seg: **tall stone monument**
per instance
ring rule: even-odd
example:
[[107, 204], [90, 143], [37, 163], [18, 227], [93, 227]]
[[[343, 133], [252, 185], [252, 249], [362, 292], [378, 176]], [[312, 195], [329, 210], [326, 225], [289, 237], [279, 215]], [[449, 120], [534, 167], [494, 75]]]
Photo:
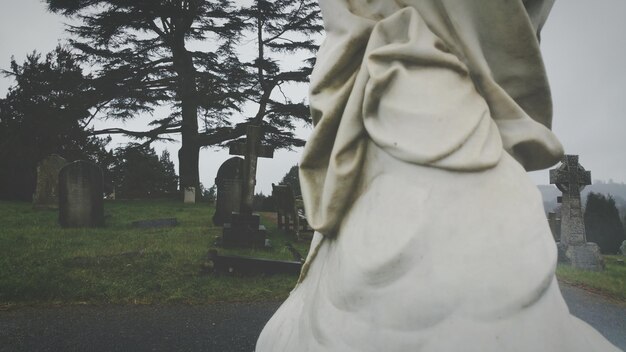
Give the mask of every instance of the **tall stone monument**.
[[218, 170], [215, 180], [215, 184], [217, 188], [215, 213], [213, 217], [213, 223], [218, 226], [223, 226], [224, 223], [230, 223], [231, 214], [234, 212], [239, 212], [242, 198], [242, 188], [244, 180], [244, 159], [237, 157], [232, 157], [223, 163]]
[[104, 225], [103, 186], [103, 175], [101, 169], [96, 165], [87, 161], [75, 161], [63, 167], [59, 173], [59, 222], [62, 227], [99, 227]]
[[37, 179], [36, 190], [33, 199], [33, 207], [37, 209], [58, 209], [58, 175], [61, 168], [67, 164], [67, 160], [57, 154], [52, 154], [39, 162], [37, 168]]
[[604, 262], [597, 244], [586, 241], [585, 228], [581, 202], [581, 192], [584, 187], [591, 184], [591, 176], [590, 171], [587, 171], [579, 164], [577, 155], [565, 155], [560, 166], [556, 169], [550, 170], [550, 183], [556, 185], [559, 190], [563, 193], [561, 211], [561, 232], [559, 245], [559, 250], [562, 254], [561, 258], [566, 262], [577, 268], [596, 271], [603, 270], [604, 266]]
[[256, 182], [257, 159], [261, 157], [266, 158], [273, 158], [273, 148], [265, 145], [261, 144], [262, 131], [259, 126], [249, 125], [247, 129], [246, 142], [231, 145], [230, 150], [231, 155], [244, 155], [243, 176], [241, 199], [239, 212], [233, 212], [230, 223], [225, 223], [223, 230], [223, 244], [226, 246], [253, 246], [260, 247], [265, 245], [265, 228], [260, 223], [260, 218], [258, 214], [253, 214], [253, 204], [254, 190]]

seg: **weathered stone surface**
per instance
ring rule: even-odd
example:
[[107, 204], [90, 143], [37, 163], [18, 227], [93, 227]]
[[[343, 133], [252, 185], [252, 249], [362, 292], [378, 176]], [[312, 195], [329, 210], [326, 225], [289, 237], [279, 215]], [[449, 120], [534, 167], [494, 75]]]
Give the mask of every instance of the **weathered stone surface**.
[[33, 207], [39, 209], [57, 209], [59, 200], [58, 197], [58, 187], [59, 183], [58, 178], [60, 169], [67, 164], [67, 160], [60, 156], [53, 154], [38, 162], [37, 171], [37, 181], [36, 190], [33, 199]]
[[623, 241], [620, 247], [620, 251], [622, 255], [626, 256], [626, 241]]
[[604, 270], [605, 264], [598, 245], [594, 243], [589, 242], [584, 244], [575, 244], [567, 246], [565, 250], [565, 255], [568, 260], [570, 265], [583, 270], [598, 271]]
[[253, 198], [256, 181], [257, 158], [273, 158], [273, 148], [262, 144], [262, 130], [260, 126], [249, 125], [247, 128], [246, 143], [231, 144], [230, 151], [231, 155], [244, 155], [242, 189], [239, 209], [239, 213], [232, 213], [230, 223], [225, 223], [223, 231], [222, 241], [224, 245], [259, 246], [264, 246], [266, 233], [265, 229], [258, 221], [258, 215], [252, 213]]
[[260, 216], [257, 214], [245, 214], [233, 212], [231, 216], [231, 221], [224, 224], [223, 231], [222, 244], [226, 247], [233, 247], [237, 246], [242, 247], [255, 247], [260, 248], [265, 246], [266, 230], [264, 226], [260, 224]]
[[196, 191], [195, 187], [186, 187], [184, 190], [184, 203], [187, 204], [195, 204], [196, 202]]
[[75, 161], [63, 167], [59, 174], [59, 222], [62, 227], [98, 227], [104, 225], [103, 184], [103, 177], [101, 169], [96, 165], [90, 162], [84, 161]]
[[242, 213], [251, 214], [252, 208], [254, 193], [254, 189], [256, 184], [256, 174], [258, 158], [273, 158], [273, 148], [262, 144], [262, 139], [263, 133], [261, 127], [253, 125], [247, 126], [246, 143], [231, 144], [229, 153], [232, 155], [239, 155], [244, 156], [244, 180], [242, 190], [242, 201], [240, 207]]
[[604, 262], [597, 244], [588, 242], [586, 240], [585, 228], [580, 193], [585, 186], [591, 184], [591, 173], [587, 171], [579, 164], [577, 155], [565, 155], [560, 166], [556, 169], [550, 170], [550, 182], [556, 185], [563, 194], [561, 201], [561, 218], [560, 241], [559, 245], [560, 249], [560, 260], [573, 266], [580, 269], [598, 271], [604, 269]]
[[237, 157], [232, 157], [223, 163], [218, 170], [215, 180], [215, 184], [217, 188], [216, 201], [216, 209], [212, 220], [215, 225], [222, 226], [225, 222], [229, 222], [231, 217], [232, 212], [239, 212], [240, 204], [242, 200], [243, 171], [244, 165], [244, 159]]

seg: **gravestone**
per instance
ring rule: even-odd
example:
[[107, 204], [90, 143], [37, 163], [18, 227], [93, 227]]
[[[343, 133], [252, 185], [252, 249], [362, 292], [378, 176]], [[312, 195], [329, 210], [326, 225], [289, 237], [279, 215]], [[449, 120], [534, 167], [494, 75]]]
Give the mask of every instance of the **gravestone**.
[[591, 184], [591, 173], [587, 171], [579, 164], [577, 155], [565, 155], [560, 166], [556, 169], [550, 170], [550, 183], [556, 185], [559, 190], [563, 193], [561, 200], [561, 231], [560, 242], [558, 243], [559, 251], [563, 253], [562, 259], [574, 267], [581, 269], [599, 271], [604, 269], [604, 262], [597, 244], [586, 241], [585, 229], [581, 201], [581, 192], [584, 187]]
[[246, 143], [231, 144], [230, 148], [230, 155], [244, 155], [244, 178], [242, 184], [242, 195], [239, 212], [232, 212], [230, 223], [224, 223], [222, 242], [224, 246], [249, 246], [260, 247], [265, 246], [265, 240], [266, 232], [264, 227], [260, 223], [260, 218], [258, 214], [253, 214], [252, 212], [254, 189], [256, 182], [256, 176], [257, 160], [259, 157], [268, 158], [273, 158], [273, 148], [262, 144], [261, 142], [262, 132], [260, 126], [247, 125]]
[[237, 157], [232, 157], [223, 163], [218, 170], [215, 180], [215, 184], [217, 188], [216, 197], [216, 209], [212, 220], [215, 225], [220, 226], [230, 222], [232, 212], [239, 212], [242, 198], [243, 175], [244, 169], [244, 159]]
[[104, 225], [103, 186], [103, 175], [99, 166], [87, 161], [75, 161], [63, 167], [59, 173], [59, 222], [62, 227], [99, 227]]
[[195, 204], [196, 202], [196, 191], [195, 187], [185, 187], [184, 190], [184, 203], [187, 204]]
[[39, 162], [37, 168], [37, 179], [36, 190], [33, 199], [33, 207], [37, 209], [58, 209], [58, 175], [61, 168], [67, 164], [67, 160], [57, 154], [52, 154]]

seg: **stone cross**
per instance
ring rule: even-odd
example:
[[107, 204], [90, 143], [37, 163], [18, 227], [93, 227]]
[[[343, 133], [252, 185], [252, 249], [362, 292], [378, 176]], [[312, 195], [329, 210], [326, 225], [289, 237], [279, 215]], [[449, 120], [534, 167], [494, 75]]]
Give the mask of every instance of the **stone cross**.
[[261, 141], [262, 132], [260, 126], [247, 125], [246, 143], [236, 143], [231, 145], [229, 152], [232, 155], [239, 155], [244, 156], [244, 169], [242, 189], [242, 195], [240, 209], [240, 214], [251, 214], [252, 210], [254, 191], [256, 180], [257, 158], [272, 158], [274, 150], [271, 146], [263, 145]]
[[580, 193], [585, 186], [591, 184], [591, 176], [590, 171], [587, 171], [579, 164], [577, 155], [565, 155], [559, 168], [550, 170], [550, 183], [556, 185], [559, 190], [563, 191], [561, 218], [562, 222], [561, 243], [566, 246], [570, 244], [582, 244], [586, 243], [585, 229], [584, 225]]
[[591, 184], [591, 174], [578, 163], [578, 156], [572, 155], [565, 155], [560, 166], [556, 169], [550, 170], [550, 183], [555, 184], [563, 193], [561, 200], [561, 222], [560, 241], [557, 246], [559, 251], [559, 260], [580, 269], [599, 271], [604, 269], [604, 262], [597, 244], [586, 241], [585, 229], [580, 192], [585, 186]]
[[562, 161], [562, 166], [556, 169], [550, 170], [550, 180], [551, 184], [555, 184], [562, 192], [570, 197], [575, 197], [580, 198], [580, 191], [582, 191], [586, 185], [591, 185], [591, 175], [590, 171], [587, 171], [579, 164], [577, 155], [565, 155]]

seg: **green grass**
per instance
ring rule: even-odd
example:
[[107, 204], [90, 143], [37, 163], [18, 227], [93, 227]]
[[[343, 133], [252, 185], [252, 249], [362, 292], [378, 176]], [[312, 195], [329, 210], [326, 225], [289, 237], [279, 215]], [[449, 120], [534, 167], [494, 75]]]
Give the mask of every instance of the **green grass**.
[[[211, 224], [214, 209], [206, 204], [187, 205], [173, 201], [117, 201], [105, 202], [106, 227], [98, 229], [62, 229], [57, 225], [57, 211], [33, 210], [30, 203], [0, 202], [0, 306], [91, 303], [89, 304], [146, 304], [174, 302], [196, 304], [220, 301], [248, 301], [284, 299], [293, 287], [297, 278], [290, 276], [238, 277], [200, 273], [209, 250], [222, 229]], [[220, 253], [246, 255], [287, 260], [293, 259], [283, 244], [289, 240], [305, 256], [308, 249], [308, 243], [296, 243], [284, 233], [276, 230], [276, 224], [266, 218], [262, 221], [268, 229], [270, 238], [274, 246], [274, 250], [252, 249], [218, 249]], [[131, 227], [131, 221], [176, 216], [180, 226], [164, 229], [136, 229]]]
[[619, 265], [617, 259], [624, 259], [624, 257], [607, 255], [604, 257], [606, 265], [605, 271], [601, 272], [595, 272], [578, 270], [566, 265], [559, 265], [557, 268], [557, 276], [561, 281], [593, 291], [609, 297], [626, 304], [626, 265]]

